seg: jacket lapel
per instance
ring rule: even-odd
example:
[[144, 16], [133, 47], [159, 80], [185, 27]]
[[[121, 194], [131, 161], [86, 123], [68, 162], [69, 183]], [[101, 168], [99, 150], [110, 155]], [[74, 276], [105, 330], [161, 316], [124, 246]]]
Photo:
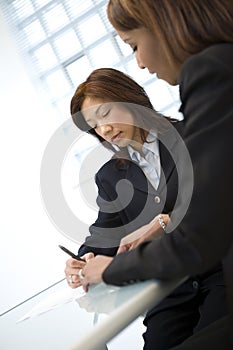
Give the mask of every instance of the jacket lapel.
[[126, 172], [124, 177], [134, 184], [135, 188], [141, 191], [155, 195], [162, 192], [175, 168], [175, 163], [177, 159], [173, 160], [169, 150], [174, 150], [174, 148], [178, 142], [178, 137], [176, 132], [174, 132], [173, 127], [181, 134], [183, 129], [183, 122], [179, 121], [181, 122], [172, 123], [172, 127], [160, 134], [158, 134], [159, 143], [159, 147], [161, 167], [161, 172], [160, 181], [157, 191], [147, 179], [140, 167], [130, 159], [127, 149], [123, 149], [117, 153], [115, 157], [121, 159], [126, 159], [131, 161], [128, 163], [123, 163], [118, 165], [118, 169]]
[[[161, 167], [161, 173], [159, 186], [157, 191], [161, 192], [166, 185], [175, 169], [175, 165], [178, 159], [179, 155], [175, 150], [179, 142], [179, 135], [182, 136], [183, 126], [183, 121], [178, 121], [180, 122], [171, 123], [171, 128], [165, 132], [158, 135], [159, 143], [159, 147]], [[170, 153], [172, 150], [172, 154]]]

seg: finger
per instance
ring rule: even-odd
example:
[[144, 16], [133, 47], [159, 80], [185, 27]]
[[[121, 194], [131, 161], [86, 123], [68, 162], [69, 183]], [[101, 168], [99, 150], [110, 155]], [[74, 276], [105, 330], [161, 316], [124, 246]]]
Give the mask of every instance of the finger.
[[74, 259], [70, 259], [69, 264], [68, 262], [68, 266], [72, 267], [73, 268], [83, 268], [81, 267], [85, 266], [85, 262], [83, 261], [78, 260]]
[[83, 259], [87, 262], [91, 259], [95, 257], [94, 253], [90, 252], [88, 253], [87, 253], [81, 257]]
[[77, 272], [78, 270], [83, 268], [84, 267], [86, 263], [84, 262], [78, 261], [74, 259], [69, 259], [66, 263], [66, 265], [64, 271], [66, 275], [75, 274], [79, 273]]
[[129, 250], [130, 246], [129, 244], [125, 245], [121, 245], [118, 249], [117, 254], [122, 253]]
[[78, 275], [81, 268], [72, 268], [68, 267], [70, 268], [65, 268], [65, 274], [68, 278], [69, 275]]
[[66, 262], [66, 268], [82, 268], [85, 264], [85, 262], [75, 259], [71, 258], [73, 259], [68, 259]]
[[79, 282], [75, 283], [69, 283], [68, 281], [69, 288], [70, 286], [73, 290], [74, 289], [78, 287], [81, 286], [80, 280]]
[[83, 268], [81, 272], [82, 278], [80, 278], [80, 283], [82, 286], [85, 292], [89, 291], [88, 290], [89, 284], [87, 280], [87, 276], [85, 276], [85, 272]]
[[125, 251], [126, 251], [124, 247], [122, 246], [121, 245], [118, 249], [116, 254], [119, 254], [124, 252]]
[[72, 284], [79, 284], [80, 286], [81, 282], [80, 284], [80, 279], [79, 275], [73, 274], [72, 277]]
[[88, 292], [89, 285], [86, 279], [84, 278], [85, 279], [81, 280], [81, 284], [85, 292]]
[[129, 251], [135, 249], [138, 245], [140, 243], [135, 243], [131, 244], [131, 245], [129, 249], [128, 248]]
[[76, 288], [81, 285], [80, 279], [79, 279], [78, 275], [68, 275], [66, 278], [68, 285], [72, 288]]

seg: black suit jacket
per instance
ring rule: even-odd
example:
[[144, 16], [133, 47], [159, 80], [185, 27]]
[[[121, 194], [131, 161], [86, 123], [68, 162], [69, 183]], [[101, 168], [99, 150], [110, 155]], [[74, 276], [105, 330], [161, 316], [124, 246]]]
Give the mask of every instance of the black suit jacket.
[[[80, 248], [78, 254], [80, 256], [91, 251], [97, 254], [103, 254], [113, 256], [116, 252], [121, 238], [151, 221], [158, 213], [169, 213], [173, 208], [177, 194], [178, 179], [176, 167], [176, 159], [173, 158], [163, 143], [169, 144], [170, 148], [175, 148], [183, 128], [183, 121], [167, 124], [172, 125], [160, 135], [159, 148], [161, 167], [161, 174], [160, 181], [157, 191], [147, 179], [140, 167], [129, 159], [129, 155], [125, 149], [119, 152], [99, 170], [96, 176], [96, 183], [98, 187], [98, 194], [97, 203], [99, 207], [99, 211], [97, 220], [90, 228], [90, 236], [87, 237], [85, 242]], [[173, 126], [177, 132], [173, 133]]]
[[184, 132], [183, 137], [192, 159], [194, 175], [194, 189], [192, 199], [187, 213], [178, 227], [171, 233], [153, 241], [144, 243], [134, 250], [117, 255], [109, 266], [104, 272], [103, 278], [106, 283], [121, 285], [128, 283], [132, 280], [142, 280], [157, 278], [164, 280], [203, 273], [219, 262], [224, 262], [226, 280], [228, 288], [229, 301], [233, 310], [233, 237], [232, 214], [233, 186], [233, 164], [232, 160], [233, 138], [233, 44], [219, 44], [208, 48], [186, 60], [181, 70], [179, 81], [181, 101], [181, 110], [184, 116]]

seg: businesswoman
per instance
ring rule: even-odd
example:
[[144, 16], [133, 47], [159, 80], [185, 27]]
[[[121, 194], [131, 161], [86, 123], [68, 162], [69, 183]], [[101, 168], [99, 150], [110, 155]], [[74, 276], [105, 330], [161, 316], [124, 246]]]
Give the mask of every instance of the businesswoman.
[[215, 328], [214, 324], [204, 332], [195, 337], [195, 345], [185, 343], [178, 349], [205, 348], [215, 349], [217, 345], [223, 349], [231, 349], [233, 340], [233, 279], [232, 275], [233, 255], [232, 203], [233, 193], [233, 164], [228, 157], [233, 147], [232, 129], [233, 125], [233, 70], [232, 66], [233, 56], [233, 0], [201, 0], [137, 0], [110, 0], [108, 6], [108, 18], [121, 38], [132, 47], [137, 61], [140, 68], [146, 68], [172, 85], [180, 84], [181, 111], [184, 116], [184, 130], [183, 137], [191, 156], [194, 172], [194, 191], [188, 211], [180, 224], [170, 234], [140, 245], [136, 249], [119, 254], [113, 259], [109, 257], [96, 257], [88, 262], [83, 271], [85, 277], [82, 281], [84, 288], [89, 284], [104, 280], [107, 283], [121, 285], [133, 280], [146, 280], [152, 278], [168, 279], [204, 273], [218, 263], [223, 262], [225, 279], [228, 287], [229, 317], [221, 320]]
[[[175, 160], [171, 155], [166, 146], [175, 150], [179, 142], [179, 135], [175, 130], [182, 134], [183, 122], [174, 122], [156, 114], [143, 88], [129, 77], [121, 72], [113, 69], [102, 68], [92, 72], [85, 82], [78, 87], [71, 101], [71, 113], [75, 124], [79, 128], [90, 133], [106, 146], [114, 151], [114, 156], [96, 173], [96, 183], [98, 187], [98, 197], [99, 213], [96, 222], [90, 226], [90, 234], [79, 250], [78, 255], [87, 260], [98, 254], [112, 256], [116, 254], [122, 237], [138, 229], [139, 235], [136, 240], [134, 234], [128, 242], [135, 247], [142, 241], [154, 239], [165, 232], [161, 225], [166, 225], [169, 219], [168, 215], [173, 210], [176, 200], [178, 189], [178, 177], [176, 163], [181, 154]], [[145, 349], [153, 349], [155, 342], [158, 350], [166, 349], [181, 342], [192, 334], [194, 329], [201, 329], [224, 314], [225, 310], [225, 290], [220, 266], [216, 266], [212, 271], [189, 279], [161, 303], [147, 313], [144, 323], [148, 330], [144, 333]], [[78, 273], [85, 264], [73, 259], [68, 259], [65, 271], [69, 285], [74, 288], [80, 285], [80, 277]], [[148, 223], [155, 218], [152, 232]], [[162, 212], [160, 219], [154, 217]], [[116, 188], [121, 183], [121, 191]], [[143, 224], [144, 236], [140, 228]], [[134, 189], [131, 194], [130, 183]]]

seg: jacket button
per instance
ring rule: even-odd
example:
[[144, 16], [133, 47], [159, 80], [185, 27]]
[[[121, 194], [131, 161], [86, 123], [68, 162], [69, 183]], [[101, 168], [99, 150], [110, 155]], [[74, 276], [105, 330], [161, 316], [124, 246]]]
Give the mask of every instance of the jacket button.
[[155, 196], [154, 200], [155, 202], [155, 203], [159, 204], [160, 202], [160, 197], [159, 196]]
[[193, 281], [193, 287], [194, 289], [198, 289], [199, 285], [200, 284], [196, 281]]

